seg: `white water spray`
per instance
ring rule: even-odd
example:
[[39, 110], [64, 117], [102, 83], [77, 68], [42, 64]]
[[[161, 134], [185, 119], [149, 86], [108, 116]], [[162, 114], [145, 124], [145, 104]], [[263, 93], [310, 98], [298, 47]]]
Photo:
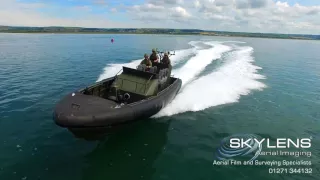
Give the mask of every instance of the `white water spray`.
[[239, 100], [241, 95], [248, 95], [253, 90], [261, 90], [266, 87], [263, 83], [259, 82], [258, 79], [263, 79], [264, 76], [257, 74], [257, 70], [262, 68], [251, 64], [254, 60], [252, 56], [253, 48], [249, 47], [243, 47], [229, 54], [226, 64], [221, 67], [212, 73], [195, 80], [184, 88], [176, 97], [172, 103], [171, 103], [153, 117], [168, 116], [189, 111], [199, 111], [214, 106], [236, 102]]
[[226, 52], [231, 50], [230, 46], [226, 46], [216, 42], [206, 42], [203, 44], [209, 45], [214, 47], [208, 49], [198, 50], [197, 54], [189, 60], [188, 60], [184, 66], [179, 69], [173, 71], [172, 74], [176, 77], [182, 79], [183, 86], [189, 82], [193, 80], [194, 76], [195, 77], [203, 71], [207, 65], [208, 65], [214, 60], [221, 58], [221, 55]]
[[[172, 64], [174, 69], [172, 73], [175, 77], [181, 78], [183, 82], [183, 87], [173, 101], [166, 107], [153, 117], [169, 116], [189, 111], [199, 111], [211, 107], [228, 103], [237, 102], [240, 98], [241, 95], [247, 95], [253, 90], [261, 90], [267, 86], [257, 80], [265, 78], [257, 72], [261, 68], [252, 64], [254, 60], [252, 47], [239, 47], [235, 45], [241, 42], [235, 42], [229, 46], [230, 45], [222, 44], [225, 42], [207, 42], [193, 41], [188, 43], [194, 47], [190, 49], [177, 50], [176, 55], [171, 57]], [[140, 63], [142, 59], [123, 64], [110, 64], [104, 68], [104, 72], [99, 77], [97, 81], [100, 81], [106, 78], [111, 77], [121, 70], [123, 66], [134, 68]], [[227, 53], [226, 62], [219, 68], [207, 75], [200, 77], [197, 80], [196, 78], [205, 68], [215, 60], [219, 60], [223, 55], [225, 53]], [[187, 60], [179, 69], [175, 69], [175, 65], [185, 60]], [[201, 43], [212, 47], [203, 50], [200, 46]], [[192, 55], [195, 55], [188, 60], [186, 58]], [[228, 41], [230, 44], [232, 41]]]

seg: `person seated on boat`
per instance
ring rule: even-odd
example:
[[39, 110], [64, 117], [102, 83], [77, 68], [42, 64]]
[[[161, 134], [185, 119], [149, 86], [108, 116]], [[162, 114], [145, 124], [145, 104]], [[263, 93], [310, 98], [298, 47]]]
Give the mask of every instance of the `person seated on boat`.
[[152, 54], [150, 56], [150, 60], [151, 60], [153, 64], [159, 63], [159, 59], [158, 55], [156, 51], [156, 49], [152, 49]]
[[161, 64], [163, 64], [165, 68], [169, 68], [168, 69], [169, 76], [171, 74], [172, 64], [171, 66], [171, 61], [168, 55], [168, 53], [164, 53], [164, 55], [161, 61]]
[[148, 54], [144, 54], [144, 58], [141, 62], [140, 64], [142, 64], [146, 65], [148, 69], [151, 67], [152, 67], [152, 63], [150, 59], [149, 58]]
[[171, 62], [169, 58], [168, 53], [164, 53], [164, 55], [161, 61], [161, 63], [165, 65], [169, 68], [171, 66]]

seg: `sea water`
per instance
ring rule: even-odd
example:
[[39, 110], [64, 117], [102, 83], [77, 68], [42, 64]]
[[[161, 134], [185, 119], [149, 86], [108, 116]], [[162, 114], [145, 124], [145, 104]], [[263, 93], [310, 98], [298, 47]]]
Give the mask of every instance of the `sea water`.
[[[320, 144], [319, 140], [320, 126], [320, 76], [319, 41], [224, 37], [153, 35], [109, 35], [21, 34], [0, 34], [0, 180], [38, 179], [51, 180], [140, 179], [181, 179], [185, 180], [206, 179], [210, 180], [215, 179], [233, 180], [240, 179], [266, 179], [275, 180], [296, 178], [302, 180], [312, 176], [315, 180], [320, 172], [318, 168]], [[172, 74], [182, 79], [183, 85], [175, 100], [152, 118], [127, 125], [113, 132], [104, 141], [92, 142], [75, 139], [70, 132], [53, 124], [52, 115], [55, 104], [68, 93], [114, 75], [124, 66], [136, 67], [142, 59], [144, 53], [151, 53], [152, 48], [175, 51], [176, 55], [171, 57], [173, 68]], [[259, 156], [258, 160], [279, 161], [294, 161], [298, 158], [313, 162], [309, 167], [313, 168], [312, 174], [292, 174], [292, 176], [278, 174], [268, 175], [268, 166], [214, 166], [215, 154], [223, 138], [235, 133], [248, 133], [257, 134], [266, 138], [297, 138], [312, 137], [311, 157], [282, 156], [275, 159], [271, 156]], [[109, 42], [114, 37], [114, 43]]]

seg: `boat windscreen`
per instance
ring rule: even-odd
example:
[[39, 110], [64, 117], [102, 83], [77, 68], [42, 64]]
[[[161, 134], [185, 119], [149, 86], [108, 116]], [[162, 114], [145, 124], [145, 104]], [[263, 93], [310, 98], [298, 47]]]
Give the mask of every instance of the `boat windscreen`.
[[156, 79], [156, 77], [157, 79], [156, 74], [144, 71], [142, 71], [126, 67], [123, 67], [123, 73], [121, 74], [131, 75], [138, 76], [148, 80], [151, 78], [152, 79]]

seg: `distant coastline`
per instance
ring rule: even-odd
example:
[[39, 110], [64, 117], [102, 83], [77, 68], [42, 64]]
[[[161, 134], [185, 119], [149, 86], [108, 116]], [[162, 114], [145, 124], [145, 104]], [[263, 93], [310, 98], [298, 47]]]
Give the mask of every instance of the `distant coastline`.
[[238, 32], [214, 31], [210, 31], [195, 29], [171, 29], [149, 28], [92, 28], [70, 27], [27, 27], [5, 26], [0, 26], [0, 33], [44, 33], [67, 34], [155, 34], [178, 35], [195, 35], [218, 36], [241, 37], [271, 38], [284, 39], [290, 39], [313, 40], [320, 40], [320, 35], [295, 34], [286, 34], [264, 33], [260, 33]]

